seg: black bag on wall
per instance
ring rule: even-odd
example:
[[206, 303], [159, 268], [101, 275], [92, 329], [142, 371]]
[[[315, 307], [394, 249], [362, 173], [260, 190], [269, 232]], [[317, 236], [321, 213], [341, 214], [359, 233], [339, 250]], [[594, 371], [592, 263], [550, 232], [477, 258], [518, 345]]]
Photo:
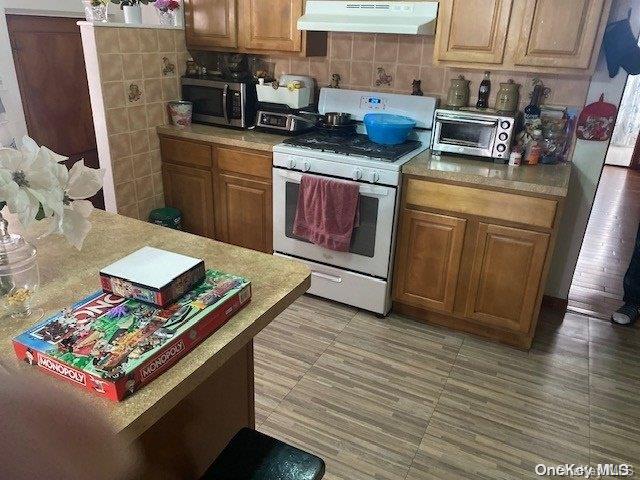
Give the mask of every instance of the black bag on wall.
[[616, 77], [621, 67], [631, 75], [635, 75], [640, 73], [640, 50], [637, 37], [633, 34], [629, 20], [631, 16], [631, 10], [629, 10], [627, 18], [610, 24], [606, 28], [604, 35], [603, 44], [610, 78]]

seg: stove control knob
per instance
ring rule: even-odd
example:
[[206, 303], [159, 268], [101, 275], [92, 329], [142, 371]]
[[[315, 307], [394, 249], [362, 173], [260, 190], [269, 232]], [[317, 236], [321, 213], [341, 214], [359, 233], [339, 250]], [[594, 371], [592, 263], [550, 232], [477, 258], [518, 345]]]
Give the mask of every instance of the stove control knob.
[[371, 181], [371, 183], [376, 183], [379, 181], [380, 177], [379, 173], [374, 171], [372, 174]]
[[311, 164], [309, 162], [305, 161], [302, 168], [302, 171], [307, 172], [310, 170], [311, 166]]
[[355, 169], [352, 175], [353, 180], [360, 180], [362, 177], [362, 171], [359, 169]]
[[291, 169], [295, 168], [296, 164], [296, 163], [295, 159], [291, 158], [290, 158], [287, 163], [287, 167], [290, 169]]

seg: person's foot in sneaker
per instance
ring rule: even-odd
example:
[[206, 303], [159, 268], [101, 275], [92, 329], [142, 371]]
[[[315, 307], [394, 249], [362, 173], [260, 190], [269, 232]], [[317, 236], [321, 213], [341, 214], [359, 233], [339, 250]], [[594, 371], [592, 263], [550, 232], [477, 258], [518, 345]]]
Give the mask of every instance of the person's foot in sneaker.
[[611, 318], [612, 322], [621, 325], [631, 325], [637, 320], [640, 315], [640, 307], [636, 305], [626, 303], [615, 312], [614, 312]]

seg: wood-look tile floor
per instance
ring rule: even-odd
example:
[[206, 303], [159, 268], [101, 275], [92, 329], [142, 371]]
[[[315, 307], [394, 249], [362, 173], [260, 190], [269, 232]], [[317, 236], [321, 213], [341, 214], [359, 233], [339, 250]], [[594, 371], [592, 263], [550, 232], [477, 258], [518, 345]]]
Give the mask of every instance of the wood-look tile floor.
[[255, 338], [255, 351], [257, 429], [322, 457], [327, 465], [326, 479], [362, 480], [485, 479], [514, 479], [537, 478], [533, 468], [540, 462], [547, 465], [631, 462], [640, 470], [640, 329], [614, 326], [599, 319], [568, 313], [562, 318], [543, 312], [533, 347], [528, 353], [442, 328], [430, 326], [395, 315], [382, 319], [363, 311], [310, 296], [303, 296]]
[[572, 310], [606, 319], [610, 318], [612, 312], [622, 304], [623, 290], [623, 280], [633, 249], [640, 219], [640, 172], [615, 166], [605, 166], [602, 175], [587, 228], [569, 295], [569, 305]]

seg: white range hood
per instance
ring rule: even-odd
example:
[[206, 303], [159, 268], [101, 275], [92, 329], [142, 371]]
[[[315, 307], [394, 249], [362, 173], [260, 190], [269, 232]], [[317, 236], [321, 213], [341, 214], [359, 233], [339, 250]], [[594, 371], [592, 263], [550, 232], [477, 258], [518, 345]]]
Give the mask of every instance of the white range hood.
[[307, 0], [305, 12], [303, 16], [299, 18], [297, 25], [299, 30], [377, 33], [415, 34], [432, 35], [435, 29], [438, 7], [438, 1], [365, 1], [361, 2], [336, 0]]

